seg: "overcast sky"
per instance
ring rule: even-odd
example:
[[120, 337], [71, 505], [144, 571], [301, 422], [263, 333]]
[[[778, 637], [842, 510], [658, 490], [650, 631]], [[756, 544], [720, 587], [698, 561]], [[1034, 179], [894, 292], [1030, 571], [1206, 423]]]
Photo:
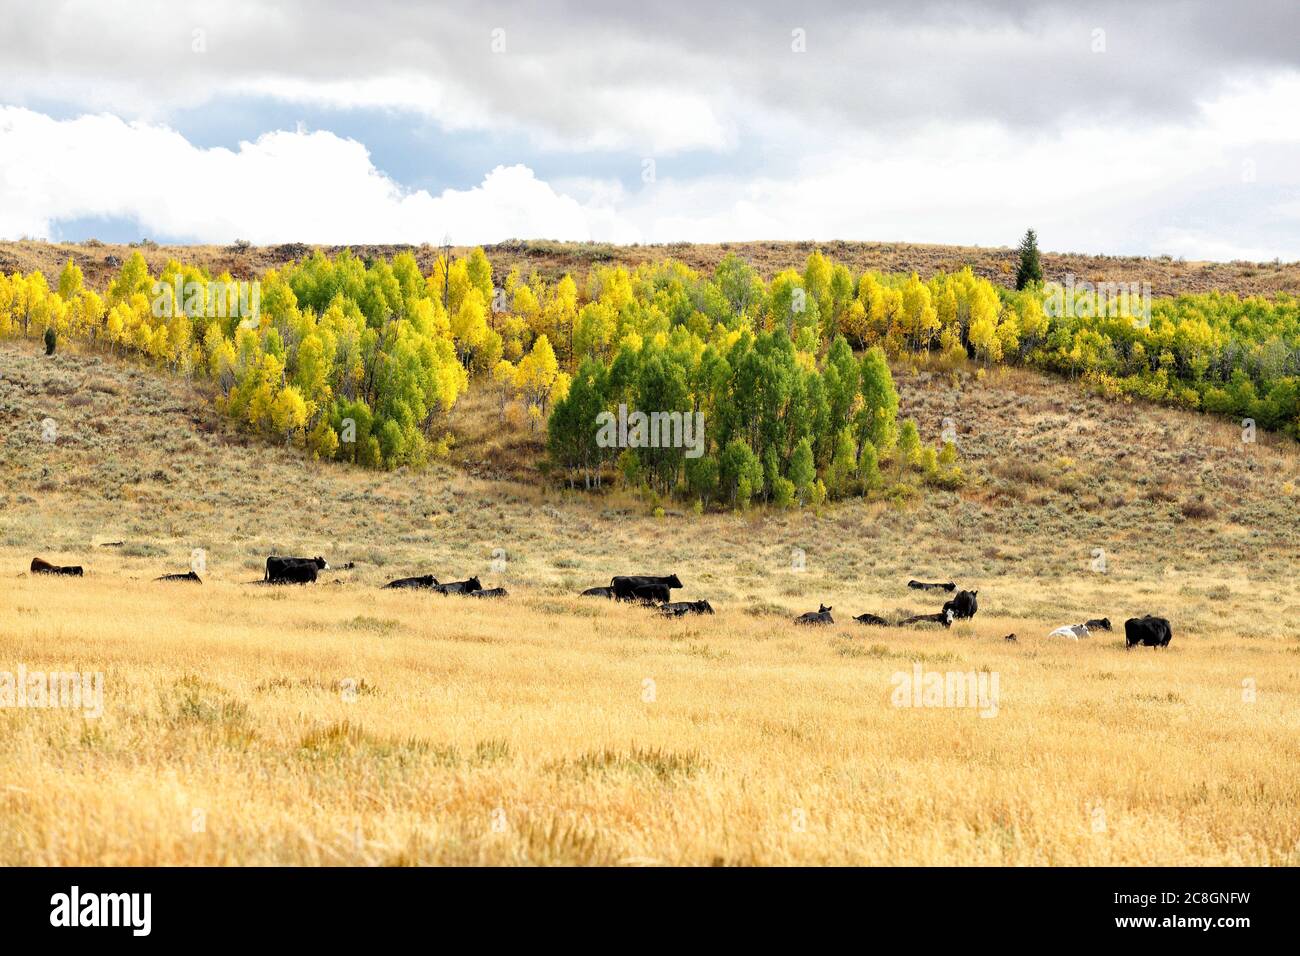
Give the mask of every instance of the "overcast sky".
[[1300, 259], [1300, 5], [1295, 2], [1031, 2], [735, 3], [616, 2], [442, 5], [388, 2], [41, 2], [0, 0], [0, 238], [284, 242], [492, 242], [514, 237], [652, 242], [763, 239], [844, 239], [1010, 245], [1032, 224], [1047, 250], [1169, 255], [1196, 259]]

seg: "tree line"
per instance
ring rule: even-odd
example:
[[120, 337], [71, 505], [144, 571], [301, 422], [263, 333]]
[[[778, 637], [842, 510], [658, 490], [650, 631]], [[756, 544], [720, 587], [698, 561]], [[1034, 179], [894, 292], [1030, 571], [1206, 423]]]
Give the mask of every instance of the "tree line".
[[[730, 254], [705, 274], [673, 261], [593, 267], [583, 278], [495, 273], [482, 249], [436, 262], [426, 275], [409, 252], [387, 260], [316, 254], [260, 276], [252, 299], [230, 278], [172, 261], [155, 277], [138, 251], [126, 260], [103, 294], [85, 287], [81, 270], [70, 260], [52, 289], [42, 273], [0, 275], [0, 336], [42, 337], [46, 331], [213, 383], [219, 408], [251, 430], [304, 448], [313, 456], [384, 468], [423, 464], [445, 446], [447, 413], [472, 385], [495, 392], [501, 412], [518, 407], [529, 427], [545, 434], [549, 466], [561, 481], [596, 486], [612, 476], [655, 495], [735, 508], [754, 500], [788, 504], [862, 493], [905, 493], [913, 477], [936, 484], [960, 485], [962, 473], [952, 447], [921, 441], [915, 423], [901, 421], [888, 361], [922, 355], [940, 363], [1018, 364], [1067, 375], [1098, 391], [1255, 420], [1260, 427], [1300, 435], [1300, 300], [1287, 294], [1241, 298], [1228, 292], [1188, 295], [1135, 305], [1081, 285], [1063, 308], [1059, 292], [1029, 273], [1011, 290], [964, 270], [931, 276], [858, 273], [814, 251], [801, 270], [787, 269], [766, 280], [745, 260]], [[703, 447], [622, 447], [599, 441], [598, 415], [626, 410], [703, 415]]]

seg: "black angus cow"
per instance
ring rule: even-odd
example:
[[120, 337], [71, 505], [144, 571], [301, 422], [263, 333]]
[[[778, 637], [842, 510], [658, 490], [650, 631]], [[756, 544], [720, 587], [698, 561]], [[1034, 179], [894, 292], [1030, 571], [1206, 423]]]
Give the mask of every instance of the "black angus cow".
[[949, 592], [956, 590], [956, 586], [954, 582], [938, 583], [930, 583], [913, 580], [909, 580], [907, 586], [912, 589], [921, 590], [941, 590]]
[[1156, 647], [1166, 647], [1172, 639], [1172, 633], [1169, 620], [1159, 617], [1147, 615], [1141, 618], [1132, 618], [1125, 621], [1126, 650], [1136, 645]]
[[610, 587], [615, 597], [621, 600], [634, 600], [641, 599], [635, 593], [638, 589], [647, 588], [662, 588], [667, 589], [682, 588], [682, 583], [676, 574], [665, 576], [645, 576], [641, 575], [627, 576], [616, 576], [611, 579]]
[[190, 582], [202, 584], [202, 582], [197, 573], [192, 570], [185, 573], [177, 573], [164, 575], [155, 579], [155, 581], [162, 582]]
[[289, 583], [312, 583], [316, 581], [319, 571], [330, 569], [324, 558], [318, 556], [314, 558], [274, 556], [269, 556], [266, 563], [265, 582], [274, 584]]
[[1091, 619], [1085, 622], [1085, 626], [1090, 630], [1098, 630], [1113, 631], [1111, 623], [1108, 618], [1102, 618], [1100, 619]]
[[31, 573], [71, 576], [83, 576], [83, 568], [79, 566], [57, 566], [40, 558], [33, 558], [30, 567]]
[[955, 597], [943, 604], [942, 612], [947, 612], [951, 610], [953, 619], [964, 619], [973, 618], [977, 610], [977, 591], [968, 591], [962, 590], [957, 593]]
[[950, 628], [954, 616], [953, 612], [945, 606], [943, 611], [932, 614], [916, 615], [905, 619], [900, 622], [901, 626], [909, 625], [926, 622], [931, 622], [940, 624], [946, 628]]
[[888, 626], [888, 622], [883, 617], [868, 613], [864, 613], [853, 618], [857, 622], [864, 625], [879, 626]]
[[794, 624], [805, 625], [826, 625], [835, 624], [831, 615], [832, 607], [819, 604], [819, 610], [815, 612], [807, 612], [795, 618]]
[[386, 584], [382, 589], [432, 589], [440, 584], [434, 575], [429, 574], [393, 580]]
[[469, 595], [477, 598], [499, 598], [508, 596], [507, 590], [502, 587], [497, 587], [492, 589], [476, 590], [468, 593]]
[[625, 596], [615, 595], [617, 600], [632, 601], [645, 604], [657, 604], [662, 605], [670, 602], [671, 598], [670, 589], [663, 585], [641, 585], [634, 588]]
[[584, 590], [579, 596], [590, 597], [595, 597], [607, 599], [612, 599], [614, 595], [613, 589], [609, 587], [595, 587]]
[[666, 616], [678, 617], [690, 614], [714, 614], [714, 610], [707, 600], [665, 603], [657, 609]]
[[435, 585], [434, 590], [439, 593], [445, 595], [450, 595], [454, 594], [465, 595], [481, 590], [481, 583], [477, 577], [472, 577], [464, 581]]

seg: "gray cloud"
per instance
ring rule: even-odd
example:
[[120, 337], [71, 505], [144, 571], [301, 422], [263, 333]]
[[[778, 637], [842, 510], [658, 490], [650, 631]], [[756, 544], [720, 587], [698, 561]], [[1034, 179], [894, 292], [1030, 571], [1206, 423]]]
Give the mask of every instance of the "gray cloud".
[[[488, 3], [448, 9], [392, 2], [285, 2], [272, 6], [237, 2], [5, 4], [6, 33], [0, 40], [0, 100], [14, 104], [56, 102], [154, 119], [256, 83], [261, 92], [336, 102], [354, 86], [366, 105], [425, 111], [448, 126], [523, 129], [560, 148], [726, 149], [751, 130], [767, 128], [814, 140], [923, 123], [989, 121], [1017, 129], [1117, 118], [1179, 122], [1194, 114], [1199, 103], [1236, 78], [1300, 69], [1299, 14], [1292, 2], [1022, 3], [883, 2], [848, 10], [837, 4], [752, 2], [724, 10], [700, 3], [515, 5]], [[791, 30], [806, 30], [807, 53], [791, 52]], [[492, 30], [504, 29], [506, 53], [491, 53]], [[192, 52], [193, 30], [204, 30], [205, 53]], [[1093, 52], [1094, 30], [1105, 30], [1105, 53]], [[375, 80], [408, 77], [408, 85], [377, 86]]]

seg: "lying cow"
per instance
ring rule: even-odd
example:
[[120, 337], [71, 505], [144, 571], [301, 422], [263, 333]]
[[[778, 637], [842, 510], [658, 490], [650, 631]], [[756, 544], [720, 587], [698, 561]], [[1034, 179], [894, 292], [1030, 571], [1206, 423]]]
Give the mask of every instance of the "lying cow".
[[382, 588], [384, 589], [432, 589], [439, 585], [438, 581], [434, 575], [430, 574], [398, 579], [391, 581]]
[[1163, 618], [1147, 615], [1141, 618], [1132, 618], [1125, 621], [1126, 650], [1136, 645], [1156, 647], [1166, 647], [1172, 639], [1172, 633], [1169, 621]]
[[611, 579], [610, 587], [615, 597], [621, 600], [637, 600], [636, 591], [643, 588], [662, 588], [670, 590], [683, 587], [682, 583], [676, 574], [665, 576], [616, 576]]
[[162, 582], [191, 582], [201, 584], [202, 582], [197, 573], [192, 570], [185, 573], [177, 573], [164, 575], [155, 579], [155, 581]]
[[956, 590], [956, 586], [954, 582], [938, 583], [932, 583], [909, 580], [907, 586], [912, 589], [921, 590], [940, 590], [950, 592]]
[[1058, 637], [1070, 639], [1077, 641], [1080, 638], [1086, 638], [1090, 636], [1090, 630], [1087, 624], [1080, 624], [1076, 625], [1062, 626], [1048, 633], [1048, 637]]
[[857, 622], [863, 625], [880, 626], [888, 626], [888, 622], [883, 617], [868, 613], [864, 613], [853, 618]]
[[819, 604], [819, 610], [816, 612], [807, 612], [797, 617], [793, 623], [803, 625], [829, 625], [834, 623], [831, 613], [832, 609], [831, 607]]
[[1108, 618], [1102, 618], [1100, 619], [1091, 619], [1085, 622], [1086, 627], [1090, 630], [1099, 630], [1112, 631], [1112, 625]]
[[952, 619], [966, 619], [973, 618], [977, 610], [977, 591], [968, 591], [962, 590], [957, 593], [955, 597], [943, 605], [943, 612], [952, 611]]
[[950, 628], [954, 617], [954, 612], [945, 605], [945, 610], [932, 614], [917, 615], [906, 618], [900, 622], [900, 626], [906, 626], [921, 623], [925, 623], [929, 622], [941, 624], [945, 628]]
[[499, 598], [509, 596], [507, 591], [503, 586], [490, 589], [485, 589], [468, 592], [470, 596], [478, 598]]
[[454, 594], [465, 595], [482, 590], [481, 583], [477, 577], [472, 577], [464, 581], [435, 585], [433, 589], [437, 592], [444, 595], [450, 595]]
[[31, 574], [43, 574], [73, 576], [83, 576], [83, 568], [79, 566], [56, 566], [38, 557], [33, 559], [30, 566]]
[[280, 584], [285, 583], [314, 583], [317, 579], [318, 571], [330, 569], [324, 558], [318, 556], [314, 558], [296, 557], [270, 556], [267, 560], [264, 580], [268, 583]]
[[613, 589], [609, 587], [595, 587], [584, 590], [579, 596], [590, 597], [594, 597], [608, 599], [613, 599], [614, 595]]
[[674, 602], [663, 604], [658, 608], [659, 612], [667, 616], [678, 617], [690, 614], [714, 614], [714, 611], [707, 600], [683, 602]]

